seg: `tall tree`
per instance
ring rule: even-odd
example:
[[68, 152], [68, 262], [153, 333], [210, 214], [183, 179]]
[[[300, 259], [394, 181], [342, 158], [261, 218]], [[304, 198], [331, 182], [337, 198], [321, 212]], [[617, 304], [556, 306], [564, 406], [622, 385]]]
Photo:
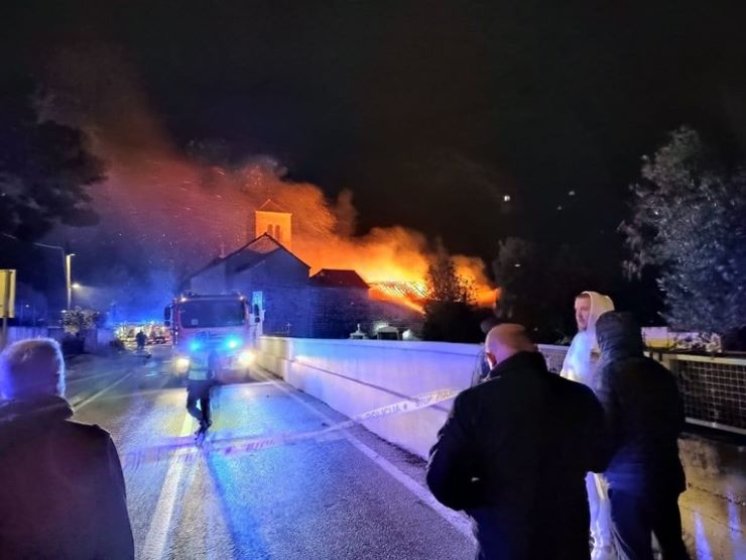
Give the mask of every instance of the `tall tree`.
[[86, 135], [80, 130], [48, 120], [40, 121], [35, 107], [33, 89], [25, 83], [18, 87], [8, 88], [0, 99], [0, 232], [23, 240], [32, 241], [44, 235], [57, 223], [80, 226], [96, 223], [96, 217], [90, 205], [91, 200], [87, 187], [104, 179], [103, 163], [89, 152]]
[[697, 132], [689, 128], [683, 127], [671, 133], [668, 143], [659, 149], [653, 157], [644, 159], [640, 181], [631, 186], [634, 197], [629, 220], [622, 226], [632, 256], [627, 265], [627, 272], [638, 275], [651, 266], [657, 273], [658, 283], [664, 295], [666, 307], [664, 316], [673, 328], [699, 330], [725, 334], [746, 327], [746, 182], [746, 169], [743, 164], [727, 165], [713, 150], [706, 146]]

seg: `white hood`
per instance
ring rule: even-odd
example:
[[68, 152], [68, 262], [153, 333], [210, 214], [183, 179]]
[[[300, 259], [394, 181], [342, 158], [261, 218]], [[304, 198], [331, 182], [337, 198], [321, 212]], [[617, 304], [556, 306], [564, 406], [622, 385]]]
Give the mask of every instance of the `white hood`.
[[566, 378], [583, 383], [595, 390], [596, 389], [594, 359], [593, 354], [599, 352], [595, 329], [597, 320], [604, 313], [614, 310], [614, 304], [610, 297], [593, 291], [585, 291], [581, 293], [590, 296], [591, 305], [587, 329], [576, 334], [564, 359], [561, 375]]
[[580, 294], [590, 296], [591, 304], [587, 330], [593, 333], [594, 339], [595, 341], [595, 329], [596, 323], [599, 317], [606, 312], [615, 310], [614, 304], [610, 297], [593, 291], [585, 291]]

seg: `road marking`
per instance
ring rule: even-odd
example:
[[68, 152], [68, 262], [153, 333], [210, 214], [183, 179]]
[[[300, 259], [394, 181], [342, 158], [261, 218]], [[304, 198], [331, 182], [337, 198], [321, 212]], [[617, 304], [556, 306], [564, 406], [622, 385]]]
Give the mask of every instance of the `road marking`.
[[[369, 447], [356, 437], [345, 430], [342, 433], [347, 440], [388, 474], [398, 481], [413, 494], [419, 500], [428, 506], [459, 532], [472, 542], [476, 542], [470, 520], [464, 515], [448, 508], [439, 503], [430, 492], [416, 481], [399, 469], [392, 463]], [[290, 390], [285, 387], [279, 382], [269, 379], [268, 381], [317, 416], [321, 418], [330, 425], [334, 424], [335, 420], [316, 409]]]
[[78, 402], [74, 404], [71, 403], [71, 407], [73, 411], [77, 411], [116, 386], [120, 384], [127, 379], [133, 375], [134, 375], [135, 371], [131, 371], [116, 381], [93, 394]]
[[[454, 397], [459, 392], [454, 389], [442, 389], [410, 397], [405, 400], [371, 410], [318, 430], [302, 432], [286, 432], [267, 437], [225, 435], [221, 438], [211, 438], [210, 442], [203, 447], [204, 452], [226, 455], [249, 452], [276, 446], [290, 444], [308, 440], [322, 441], [330, 438], [339, 439], [344, 437], [335, 433], [370, 419], [407, 413], [429, 407]], [[193, 442], [191, 437], [175, 438], [172, 443], [143, 449], [125, 454], [121, 457], [125, 467], [135, 468], [143, 462], [153, 462], [169, 458], [175, 449], [191, 446]], [[218, 410], [219, 396], [221, 392], [217, 390], [214, 410]], [[183, 460], [189, 459], [190, 455], [184, 454], [179, 456]], [[267, 386], [273, 384], [266, 381]]]
[[[179, 459], [178, 454], [171, 459], [157, 503], [143, 548], [143, 560], [162, 560], [167, 543], [176, 501], [185, 463]], [[193, 424], [190, 416], [184, 413], [184, 420], [180, 432], [180, 436], [185, 436], [192, 433]]]

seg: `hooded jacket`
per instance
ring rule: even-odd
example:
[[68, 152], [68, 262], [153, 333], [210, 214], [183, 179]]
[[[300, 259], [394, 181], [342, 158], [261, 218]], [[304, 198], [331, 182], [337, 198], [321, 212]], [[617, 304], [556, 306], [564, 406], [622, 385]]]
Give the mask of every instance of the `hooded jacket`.
[[439, 501], [452, 509], [464, 510], [474, 519], [479, 559], [522, 560], [582, 559], [589, 557], [588, 534], [589, 517], [584, 480], [587, 470], [602, 470], [604, 466], [603, 442], [605, 438], [602, 407], [589, 389], [548, 372], [543, 356], [536, 352], [519, 352], [493, 368], [487, 381], [460, 394], [456, 399], [448, 419], [438, 434], [438, 440], [430, 453], [427, 475], [428, 486]]
[[97, 426], [85, 425], [70, 421], [72, 411], [66, 401], [59, 397], [47, 397], [31, 401], [15, 400], [0, 403], [0, 558], [45, 560], [134, 559], [133, 539], [126, 504], [124, 479], [115, 447], [108, 433]]
[[684, 411], [676, 380], [669, 370], [654, 360], [644, 356], [644, 346], [640, 328], [630, 313], [611, 312], [598, 319], [597, 332], [601, 353], [599, 397], [605, 409], [611, 444], [611, 458], [605, 474], [611, 488], [638, 493], [647, 493], [659, 491], [682, 492], [685, 488], [684, 472], [678, 454], [678, 436], [684, 424]]
[[596, 358], [599, 351], [596, 333], [596, 324], [601, 315], [614, 309], [613, 301], [609, 297], [593, 291], [585, 291], [580, 294], [590, 296], [590, 311], [587, 328], [577, 333], [573, 339], [564, 360], [561, 372], [562, 377], [585, 384], [595, 391], [598, 387], [597, 369]]

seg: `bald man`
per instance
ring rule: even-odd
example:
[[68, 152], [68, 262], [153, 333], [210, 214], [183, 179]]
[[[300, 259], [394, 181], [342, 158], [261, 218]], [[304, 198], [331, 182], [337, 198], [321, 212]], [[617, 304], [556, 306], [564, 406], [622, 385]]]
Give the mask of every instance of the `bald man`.
[[436, 498], [450, 508], [464, 511], [473, 519], [478, 546], [477, 560], [581, 560], [590, 558], [588, 534], [589, 514], [584, 481], [587, 471], [602, 471], [605, 466], [603, 409], [590, 389], [550, 373], [543, 358], [520, 325], [504, 324], [491, 329], [486, 338], [486, 353], [491, 369], [488, 380], [459, 394], [430, 454], [426, 481]]

